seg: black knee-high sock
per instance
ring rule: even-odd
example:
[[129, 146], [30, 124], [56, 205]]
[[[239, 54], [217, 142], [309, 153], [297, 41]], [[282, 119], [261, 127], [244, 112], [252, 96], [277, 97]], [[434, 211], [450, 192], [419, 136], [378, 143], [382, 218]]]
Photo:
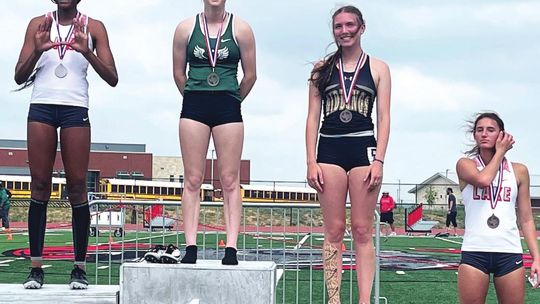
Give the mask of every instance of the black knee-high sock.
[[75, 255], [75, 264], [84, 264], [86, 256], [89, 236], [90, 216], [88, 201], [83, 203], [76, 205], [72, 205], [72, 222], [73, 240]]
[[46, 226], [47, 202], [31, 199], [30, 205], [28, 213], [28, 224], [29, 242], [30, 248], [31, 258], [41, 258], [44, 245], [44, 241]]

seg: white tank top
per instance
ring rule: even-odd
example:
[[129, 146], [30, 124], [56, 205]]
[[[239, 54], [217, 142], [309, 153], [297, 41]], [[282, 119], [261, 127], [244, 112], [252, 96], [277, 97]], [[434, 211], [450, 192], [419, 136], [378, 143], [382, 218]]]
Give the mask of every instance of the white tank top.
[[[518, 191], [517, 182], [511, 162], [507, 160], [503, 166], [503, 173], [502, 188], [494, 211], [491, 207], [491, 187], [480, 188], [469, 184], [463, 189], [462, 194], [465, 207], [465, 232], [461, 251], [467, 251], [496, 252], [509, 253], [523, 253], [519, 232], [517, 225], [516, 206], [516, 202]], [[487, 221], [493, 214], [499, 218], [499, 226], [494, 229], [488, 227]], [[493, 187], [496, 188], [499, 178], [499, 172], [492, 182]], [[482, 164], [475, 158], [478, 170], [483, 170]]]
[[[58, 48], [52, 48], [42, 54], [36, 65], [37, 70], [30, 103], [35, 104], [50, 104], [76, 106], [88, 108], [89, 103], [87, 73], [89, 63], [82, 54], [74, 50], [68, 48], [65, 52], [63, 60], [60, 60], [59, 52]], [[58, 31], [64, 42], [69, 32], [72, 25], [57, 25], [53, 12], [47, 14], [47, 16], [51, 16], [53, 20], [50, 32], [50, 37], [53, 42], [58, 40]], [[55, 70], [61, 63], [67, 70], [65, 77], [60, 78], [55, 75]], [[78, 16], [85, 26], [85, 32], [88, 24], [88, 17], [84, 15]], [[90, 34], [88, 34], [88, 46], [92, 51], [93, 45]], [[73, 34], [71, 34], [69, 39], [73, 39]]]

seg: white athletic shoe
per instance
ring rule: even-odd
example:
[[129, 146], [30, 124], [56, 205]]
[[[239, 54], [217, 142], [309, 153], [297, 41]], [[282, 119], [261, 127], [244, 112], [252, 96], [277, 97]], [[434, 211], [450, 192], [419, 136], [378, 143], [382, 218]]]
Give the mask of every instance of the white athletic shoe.
[[396, 232], [392, 232], [388, 235], [391, 236], [396, 236], [397, 235]]
[[179, 262], [180, 258], [180, 253], [181, 255], [179, 248], [172, 244], [168, 244], [166, 251], [161, 255], [160, 260], [161, 263], [170, 264], [175, 264]]
[[160, 259], [163, 253], [165, 252], [166, 248], [165, 246], [161, 245], [156, 245], [155, 247], [150, 249], [144, 256], [144, 260], [151, 263], [160, 263]]

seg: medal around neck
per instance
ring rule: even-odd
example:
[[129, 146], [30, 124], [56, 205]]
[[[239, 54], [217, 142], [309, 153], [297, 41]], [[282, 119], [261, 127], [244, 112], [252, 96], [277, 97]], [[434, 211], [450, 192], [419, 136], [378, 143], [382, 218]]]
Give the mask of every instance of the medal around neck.
[[212, 72], [208, 75], [207, 80], [208, 86], [215, 87], [219, 84], [220, 80], [220, 78], [218, 74], [214, 72]]
[[[493, 213], [498, 203], [499, 197], [501, 193], [503, 186], [504, 165], [505, 159], [503, 159], [499, 165], [498, 172], [497, 184], [495, 187], [493, 184], [493, 180], [489, 187], [491, 196], [490, 197], [490, 206]], [[490, 229], [495, 229], [499, 226], [500, 220], [494, 213], [487, 220], [487, 224]], [[482, 169], [486, 167], [486, 165], [480, 156], [477, 156], [478, 161], [482, 167]]]
[[59, 78], [63, 78], [67, 76], [68, 72], [67, 68], [61, 63], [55, 68], [54, 72], [55, 76]]
[[349, 110], [346, 109], [342, 111], [341, 112], [339, 117], [341, 122], [345, 123], [349, 123], [352, 119], [352, 112]]
[[[60, 27], [58, 19], [58, 10], [55, 15], [52, 16], [55, 22], [57, 31], [57, 40], [61, 43], [57, 48], [60, 61], [62, 61], [66, 53], [69, 49], [68, 45], [61, 42], [68, 42], [73, 39], [74, 31], [74, 26], [72, 22], [65, 38], [62, 38], [60, 31]], [[68, 71], [66, 67], [61, 63], [55, 68], [54, 72], [55, 76], [59, 78], [63, 78], [68, 75]], [[81, 13], [77, 12], [76, 18], [79, 19]]]
[[493, 214], [493, 215], [488, 218], [487, 223], [488, 227], [492, 229], [496, 229], [499, 225], [500, 221], [498, 217]]
[[211, 87], [216, 87], [220, 82], [220, 78], [218, 74], [214, 70], [215, 66], [216, 67], [219, 56], [219, 50], [220, 42], [223, 32], [223, 26], [226, 19], [229, 13], [225, 12], [224, 13], [217, 36], [216, 44], [213, 52], [210, 44], [210, 40], [208, 27], [208, 23], [206, 17], [203, 12], [200, 15], [200, 19], [203, 26], [206, 48], [208, 54], [208, 58], [211, 68], [212, 66], [212, 71], [207, 77], [207, 84]]

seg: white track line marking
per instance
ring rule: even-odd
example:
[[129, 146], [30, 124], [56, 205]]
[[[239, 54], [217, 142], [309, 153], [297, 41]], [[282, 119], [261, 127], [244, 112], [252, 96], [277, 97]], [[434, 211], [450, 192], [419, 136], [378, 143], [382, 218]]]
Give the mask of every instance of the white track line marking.
[[299, 242], [297, 245], [295, 245], [293, 249], [296, 250], [300, 249], [310, 236], [310, 234], [306, 234]]
[[437, 239], [448, 242], [461, 245], [463, 243], [461, 242], [460, 242], [444, 238], [438, 237], [434, 237]]

